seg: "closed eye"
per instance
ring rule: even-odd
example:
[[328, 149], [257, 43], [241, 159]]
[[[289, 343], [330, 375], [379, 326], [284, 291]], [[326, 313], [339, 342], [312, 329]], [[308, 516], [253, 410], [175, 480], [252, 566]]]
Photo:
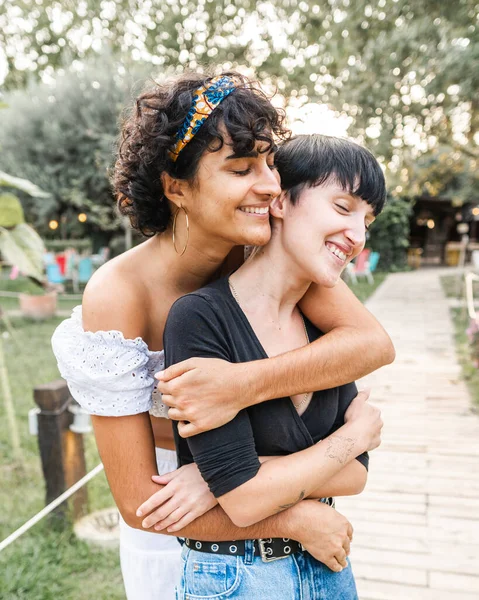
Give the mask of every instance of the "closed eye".
[[234, 174], [240, 176], [244, 176], [248, 175], [251, 171], [251, 168], [247, 168], [249, 169], [234, 171], [231, 172]]
[[347, 213], [351, 212], [350, 211], [348, 207], [335, 203], [335, 206], [340, 209]]

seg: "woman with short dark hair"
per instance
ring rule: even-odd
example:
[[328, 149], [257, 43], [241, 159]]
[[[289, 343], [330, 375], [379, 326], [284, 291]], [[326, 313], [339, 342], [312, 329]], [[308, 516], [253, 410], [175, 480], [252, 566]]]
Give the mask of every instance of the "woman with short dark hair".
[[[268, 203], [272, 232], [271, 240], [244, 263], [237, 271], [175, 301], [169, 313], [164, 334], [166, 366], [195, 356], [221, 359], [235, 363], [259, 360], [301, 348], [322, 335], [297, 306], [311, 284], [332, 289], [338, 282], [343, 269], [364, 249], [366, 230], [383, 208], [386, 195], [384, 176], [378, 163], [369, 151], [350, 141], [317, 135], [302, 136], [284, 143], [276, 153], [276, 163], [282, 178], [282, 193]], [[379, 411], [366, 403], [353, 384], [317, 392], [305, 387], [300, 393], [247, 408], [224, 426], [187, 439], [176, 438], [180, 466], [195, 462], [221, 507], [237, 526], [244, 527], [253, 525], [307, 498], [319, 498], [332, 505], [332, 496], [361, 493], [367, 480], [368, 452], [379, 445], [382, 425]], [[335, 574], [293, 539], [228, 541], [201, 538], [185, 540], [183, 577], [177, 598], [298, 599], [355, 600], [357, 595], [350, 566]], [[235, 167], [246, 170], [249, 161], [241, 157]], [[346, 552], [337, 556], [339, 562], [347, 560]], [[261, 212], [250, 217], [262, 219]]]

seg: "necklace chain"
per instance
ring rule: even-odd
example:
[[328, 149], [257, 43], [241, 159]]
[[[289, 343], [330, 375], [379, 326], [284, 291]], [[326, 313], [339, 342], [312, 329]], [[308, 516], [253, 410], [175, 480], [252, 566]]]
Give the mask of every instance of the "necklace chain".
[[[296, 409], [298, 410], [306, 403], [310, 396], [310, 392], [304, 393], [304, 395], [302, 400], [297, 404], [292, 400], [291, 401]], [[230, 278], [228, 281], [233, 297], [241, 308], [241, 304], [236, 290]], [[305, 321], [303, 316], [301, 312], [300, 313], [301, 318], [303, 325], [306, 340], [309, 345], [310, 342], [309, 336], [308, 334]]]

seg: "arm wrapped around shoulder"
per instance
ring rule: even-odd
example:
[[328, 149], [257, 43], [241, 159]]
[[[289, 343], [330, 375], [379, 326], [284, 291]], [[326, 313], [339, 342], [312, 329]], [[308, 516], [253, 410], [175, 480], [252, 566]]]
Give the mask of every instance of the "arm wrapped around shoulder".
[[155, 381], [148, 367], [149, 357], [147, 345], [141, 338], [125, 339], [120, 331], [99, 331], [95, 333], [84, 331], [82, 324], [81, 307], [76, 307], [70, 318], [62, 322], [53, 334], [52, 345], [61, 376], [66, 380], [72, 395], [81, 406], [92, 414], [102, 416], [124, 416], [147, 412], [152, 406], [152, 397]]

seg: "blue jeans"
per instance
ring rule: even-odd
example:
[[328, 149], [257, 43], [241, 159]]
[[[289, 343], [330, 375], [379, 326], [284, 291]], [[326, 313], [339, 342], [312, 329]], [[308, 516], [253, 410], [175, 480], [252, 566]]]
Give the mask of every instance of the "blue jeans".
[[261, 557], [253, 555], [253, 542], [248, 540], [245, 556], [232, 556], [198, 552], [184, 546], [182, 552], [183, 565], [181, 582], [177, 589], [177, 600], [337, 600], [358, 600], [354, 577], [350, 565], [340, 573], [335, 573], [323, 564], [315, 559], [308, 552], [299, 552], [286, 558], [267, 563], [262, 562]]

